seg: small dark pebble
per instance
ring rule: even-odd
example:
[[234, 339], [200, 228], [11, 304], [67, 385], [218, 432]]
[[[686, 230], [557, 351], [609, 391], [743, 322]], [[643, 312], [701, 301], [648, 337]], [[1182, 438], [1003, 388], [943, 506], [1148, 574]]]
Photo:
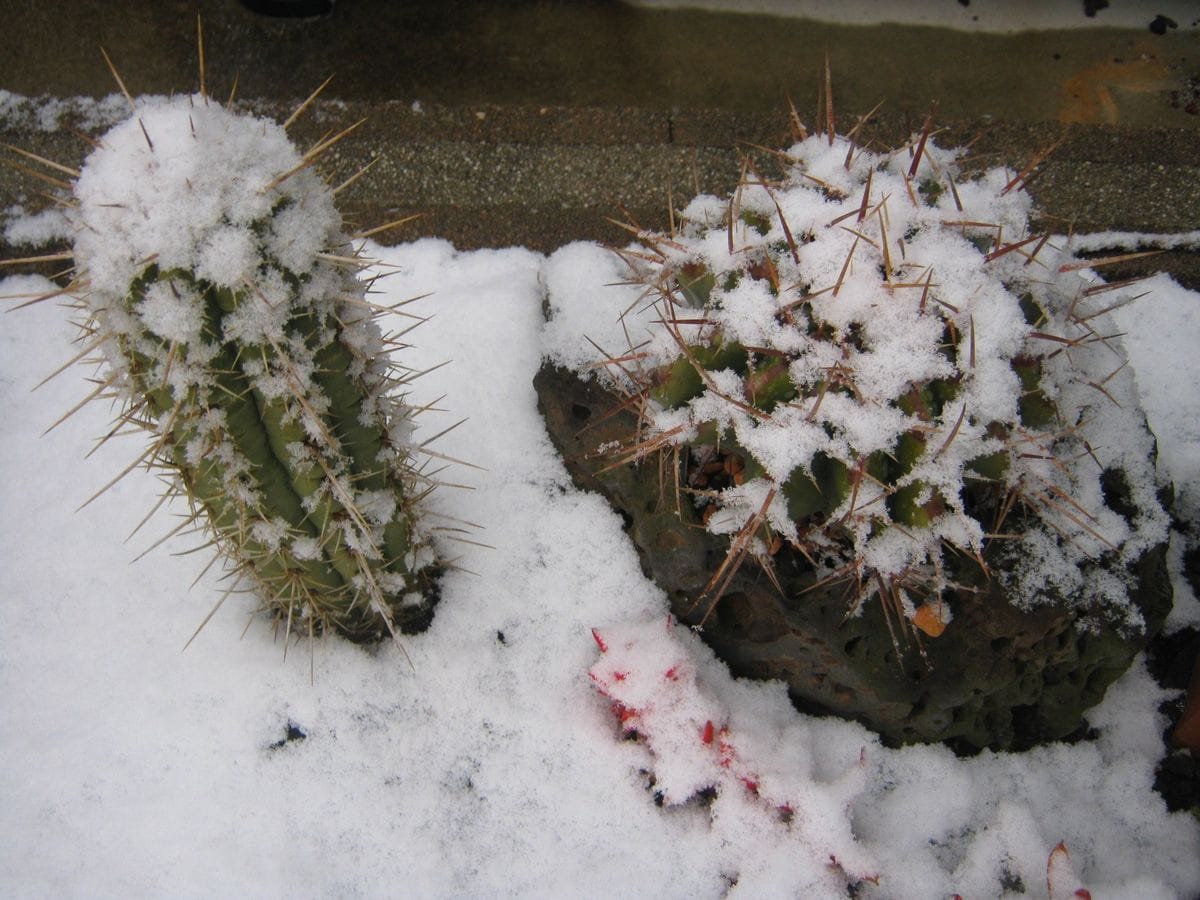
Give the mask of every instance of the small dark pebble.
[[507, 645], [506, 636], [502, 630], [497, 630], [496, 634], [496, 638], [499, 643], [503, 645]]
[[305, 740], [308, 735], [297, 724], [289, 720], [287, 724], [284, 738], [269, 745], [269, 749], [280, 749], [289, 743]]
[[1178, 28], [1178, 23], [1166, 16], [1159, 14], [1149, 23], [1149, 30], [1156, 35], [1165, 35], [1168, 29], [1174, 29]]

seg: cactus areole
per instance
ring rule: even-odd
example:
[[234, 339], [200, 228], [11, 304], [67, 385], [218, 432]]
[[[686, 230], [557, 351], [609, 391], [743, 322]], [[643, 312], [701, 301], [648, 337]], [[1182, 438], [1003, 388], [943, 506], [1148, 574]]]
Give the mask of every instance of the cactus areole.
[[78, 292], [90, 318], [86, 334], [107, 361], [106, 383], [126, 398], [122, 419], [144, 427], [153, 437], [142, 459], [172, 473], [174, 490], [185, 495], [237, 572], [256, 587], [268, 610], [303, 632], [333, 629], [357, 641], [425, 626], [431, 614], [437, 563], [418, 513], [429, 484], [414, 461], [411, 411], [401, 399], [406, 375], [390, 364], [359, 273], [363, 266], [342, 229], [332, 192], [275, 122], [231, 112], [199, 95], [139, 102], [135, 115], [104, 135], [74, 184]]

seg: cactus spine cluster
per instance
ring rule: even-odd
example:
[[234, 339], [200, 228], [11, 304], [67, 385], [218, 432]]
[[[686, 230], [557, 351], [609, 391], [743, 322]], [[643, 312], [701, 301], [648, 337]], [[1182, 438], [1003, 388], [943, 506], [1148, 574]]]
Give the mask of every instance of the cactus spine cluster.
[[134, 115], [105, 134], [73, 183], [77, 297], [89, 317], [85, 339], [108, 363], [103, 388], [125, 398], [121, 420], [147, 429], [152, 440], [139, 461], [167, 470], [239, 574], [256, 587], [266, 608], [294, 630], [333, 630], [357, 641], [424, 627], [432, 613], [439, 565], [419, 509], [433, 482], [421, 470], [412, 440], [413, 413], [401, 396], [411, 374], [392, 366], [384, 352], [396, 341], [383, 338], [359, 273], [365, 267], [345, 234], [330, 189], [310, 167], [317, 152], [301, 155], [278, 123], [235, 113], [201, 95], [138, 102]]
[[[971, 181], [959, 175], [955, 152], [940, 149], [925, 134], [894, 154], [873, 153], [840, 136], [807, 136], [787, 152], [783, 180], [744, 179], [733, 198], [697, 197], [682, 211], [680, 226], [670, 234], [638, 233], [639, 244], [620, 252], [654, 306], [647, 340], [610, 365], [642, 402], [643, 430], [622, 448], [624, 462], [664, 451], [674, 454], [677, 490], [692, 501], [710, 531], [731, 535], [730, 553], [700, 599], [707, 616], [742, 559], [755, 556], [771, 571], [773, 557], [788, 544], [824, 578], [848, 581], [852, 609], [873, 596], [928, 635], [940, 634], [952, 617], [947, 601], [965, 559], [986, 578], [985, 552], [995, 541], [1009, 541], [1032, 560], [1011, 577], [1016, 602], [1070, 595], [1090, 560], [1114, 556], [1128, 562], [1163, 538], [1165, 517], [1153, 493], [1152, 442], [1137, 411], [1116, 428], [1141, 456], [1138, 495], [1117, 515], [1102, 479], [1128, 462], [1129, 448], [1106, 444], [1103, 464], [1088, 440], [1096, 421], [1121, 414], [1113, 394], [1124, 364], [1098, 303], [1076, 272], [1082, 267], [1029, 225], [1030, 200], [1011, 173], [995, 169]], [[1109, 583], [1084, 602], [1107, 607], [1136, 625], [1121, 584]]]

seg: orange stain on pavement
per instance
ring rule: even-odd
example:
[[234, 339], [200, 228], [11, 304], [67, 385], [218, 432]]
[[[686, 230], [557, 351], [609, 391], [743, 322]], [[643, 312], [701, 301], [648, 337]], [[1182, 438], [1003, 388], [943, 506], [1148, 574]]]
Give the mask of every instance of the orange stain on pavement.
[[1141, 57], [1127, 61], [1108, 61], [1084, 68], [1063, 82], [1061, 88], [1062, 101], [1059, 112], [1059, 121], [1064, 124], [1117, 124], [1121, 117], [1116, 95], [1124, 93], [1150, 93], [1169, 89], [1173, 82], [1167, 65], [1158, 59]]

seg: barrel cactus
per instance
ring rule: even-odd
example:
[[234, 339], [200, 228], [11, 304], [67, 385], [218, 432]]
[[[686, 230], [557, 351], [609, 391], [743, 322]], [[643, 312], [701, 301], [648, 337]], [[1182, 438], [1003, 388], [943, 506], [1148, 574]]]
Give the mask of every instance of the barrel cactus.
[[[955, 593], [997, 586], [1017, 608], [1065, 602], [1085, 629], [1103, 622], [1135, 635], [1144, 623], [1130, 596], [1134, 562], [1165, 541], [1167, 519], [1157, 495], [1152, 444], [1105, 308], [1115, 301], [1108, 285], [1079, 276], [1088, 265], [1033, 228], [1022, 177], [998, 168], [969, 178], [960, 171], [957, 152], [941, 149], [925, 133], [892, 154], [867, 151], [846, 137], [810, 136], [787, 150], [782, 181], [747, 176], [732, 197], [699, 196], [683, 209], [671, 234], [638, 232], [638, 243], [618, 252], [628, 266], [623, 280], [644, 287], [642, 302], [624, 306], [622, 332], [634, 346], [599, 362], [640, 417], [638, 430], [608, 452], [614, 466], [661, 457], [678, 506], [694, 510], [708, 531], [729, 536], [728, 552], [694, 602], [691, 621], [705, 623], [740, 565], [755, 558], [772, 580], [781, 551], [823, 584], [842, 583], [850, 617], [877, 600], [883, 607], [897, 650], [940, 636], [954, 618]], [[569, 302], [551, 286], [551, 321], [570, 315]]]
[[142, 427], [151, 437], [137, 462], [169, 472], [173, 492], [186, 497], [238, 574], [256, 587], [266, 609], [293, 630], [331, 630], [361, 641], [425, 626], [432, 613], [439, 565], [420, 506], [432, 486], [413, 440], [413, 412], [402, 396], [411, 373], [390, 364], [386, 351], [397, 342], [382, 335], [360, 274], [365, 267], [345, 233], [330, 188], [310, 167], [323, 147], [301, 154], [276, 122], [233, 112], [201, 95], [139, 100], [131, 117], [104, 135], [71, 184], [76, 274], [71, 290], [86, 315], [83, 356], [101, 355], [106, 366], [97, 394], [124, 398], [119, 424]]

